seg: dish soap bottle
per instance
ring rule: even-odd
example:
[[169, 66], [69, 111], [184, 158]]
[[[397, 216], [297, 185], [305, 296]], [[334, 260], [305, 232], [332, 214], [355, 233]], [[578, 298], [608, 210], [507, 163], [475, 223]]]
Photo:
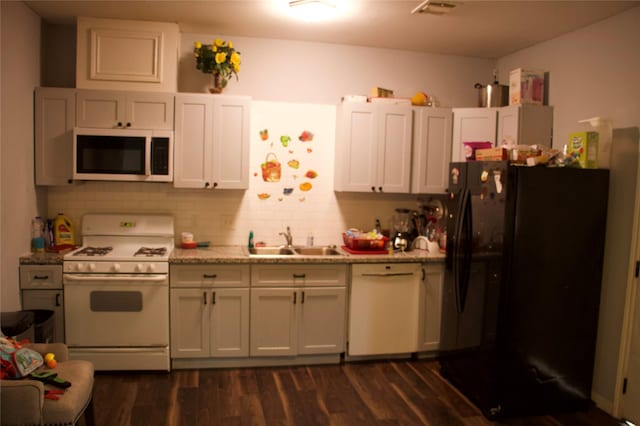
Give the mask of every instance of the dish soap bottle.
[[252, 229], [249, 234], [248, 244], [248, 248], [250, 249], [254, 248], [254, 235]]

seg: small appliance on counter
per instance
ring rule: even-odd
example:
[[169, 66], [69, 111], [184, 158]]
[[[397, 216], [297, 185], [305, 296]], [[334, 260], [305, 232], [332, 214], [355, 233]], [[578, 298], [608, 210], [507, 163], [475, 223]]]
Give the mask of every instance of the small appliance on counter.
[[412, 215], [410, 210], [405, 208], [397, 208], [391, 219], [391, 223], [393, 231], [392, 239], [393, 247], [396, 250], [407, 251], [411, 249], [412, 243], [416, 236], [415, 231], [416, 231], [412, 221]]

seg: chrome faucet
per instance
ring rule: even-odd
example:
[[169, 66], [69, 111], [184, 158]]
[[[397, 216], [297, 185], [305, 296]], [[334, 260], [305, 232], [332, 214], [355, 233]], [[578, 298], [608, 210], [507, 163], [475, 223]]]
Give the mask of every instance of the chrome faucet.
[[292, 237], [293, 239], [289, 226], [287, 226], [286, 229], [286, 233], [284, 232], [280, 232], [279, 235], [281, 235], [285, 237], [287, 244], [288, 248], [292, 246]]

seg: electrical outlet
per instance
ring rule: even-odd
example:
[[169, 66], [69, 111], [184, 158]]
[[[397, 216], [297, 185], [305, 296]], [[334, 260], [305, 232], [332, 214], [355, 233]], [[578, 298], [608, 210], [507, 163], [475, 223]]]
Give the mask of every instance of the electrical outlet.
[[227, 215], [223, 215], [221, 218], [222, 230], [225, 231], [234, 231], [236, 230], [233, 216]]

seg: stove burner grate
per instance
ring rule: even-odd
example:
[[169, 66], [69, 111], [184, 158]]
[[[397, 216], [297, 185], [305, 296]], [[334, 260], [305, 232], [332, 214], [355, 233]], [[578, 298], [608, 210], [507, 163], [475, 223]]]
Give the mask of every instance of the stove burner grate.
[[136, 256], [144, 256], [148, 257], [157, 256], [161, 256], [165, 255], [167, 250], [166, 247], [153, 248], [147, 247], [142, 247], [133, 255]]
[[111, 246], [101, 247], [94, 247], [88, 246], [74, 253], [74, 256], [82, 255], [89, 256], [103, 256], [107, 254], [112, 251], [113, 248]]

